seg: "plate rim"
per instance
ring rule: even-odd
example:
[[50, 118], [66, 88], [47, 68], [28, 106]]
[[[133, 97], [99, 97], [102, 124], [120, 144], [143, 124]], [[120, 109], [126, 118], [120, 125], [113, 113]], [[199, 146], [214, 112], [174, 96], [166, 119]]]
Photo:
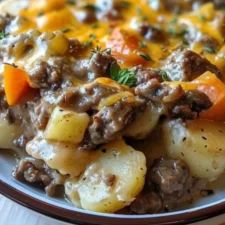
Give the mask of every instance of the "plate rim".
[[105, 214], [93, 212], [82, 210], [76, 210], [76, 208], [73, 210], [68, 209], [58, 206], [52, 204], [33, 197], [31, 195], [24, 192], [16, 188], [4, 181], [0, 177], [0, 193], [5, 196], [23, 206], [39, 213], [58, 220], [74, 224], [85, 225], [122, 225], [129, 222], [129, 225], [147, 225], [151, 224], [164, 225], [176, 225], [187, 224], [200, 221], [214, 217], [225, 213], [225, 199], [222, 199], [222, 201], [211, 205], [193, 208], [192, 210], [181, 210], [176, 212], [170, 213], [140, 216], [128, 216], [118, 215], [115, 217]]

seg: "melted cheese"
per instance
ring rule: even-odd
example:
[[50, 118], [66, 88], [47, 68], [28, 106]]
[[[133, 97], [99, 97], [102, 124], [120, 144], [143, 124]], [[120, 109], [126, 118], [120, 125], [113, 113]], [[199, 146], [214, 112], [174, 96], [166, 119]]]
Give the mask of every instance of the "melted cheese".
[[[19, 2], [15, 0], [10, 0], [2, 3], [0, 7], [2, 12], [14, 12], [12, 13], [26, 18], [27, 22], [22, 24], [16, 31], [18, 33], [25, 32], [31, 29], [37, 29], [42, 32], [59, 30], [64, 32], [65, 35], [70, 38], [76, 38], [83, 42], [88, 41], [91, 39], [94, 44], [105, 48], [105, 41], [111, 33], [113, 27], [117, 27], [137, 32], [137, 28], [139, 23], [144, 20], [148, 21], [149, 23], [162, 28], [167, 31], [172, 21], [176, 18], [178, 24], [185, 24], [192, 29], [197, 29], [200, 33], [208, 35], [219, 43], [219, 48], [224, 49], [224, 38], [214, 19], [218, 12], [214, 7], [212, 3], [206, 4], [199, 9], [193, 12], [183, 13], [176, 16], [174, 13], [163, 10], [157, 10], [157, 7], [153, 4], [150, 5], [147, 0], [141, 0], [137, 2], [136, 0], [127, 0], [129, 7], [123, 10], [123, 20], [113, 21], [109, 21], [102, 19], [96, 23], [86, 24], [79, 21], [77, 15], [81, 8], [87, 4], [93, 4], [97, 1], [91, 0], [77, 1], [77, 3], [72, 4], [73, 1], [59, 0], [42, 0], [38, 1], [34, 0], [20, 0]], [[151, 56], [152, 61], [150, 62], [151, 66], [156, 67], [160, 66], [160, 61], [170, 54], [175, 49], [182, 45], [182, 39], [176, 37], [170, 36], [168, 41], [164, 43], [143, 42], [145, 43], [147, 49], [147, 53]], [[213, 52], [210, 53], [204, 50], [204, 46], [198, 42], [188, 46], [194, 51], [203, 55], [213, 63], [216, 63], [220, 69], [224, 69], [225, 61], [221, 56], [220, 52], [217, 54]]]

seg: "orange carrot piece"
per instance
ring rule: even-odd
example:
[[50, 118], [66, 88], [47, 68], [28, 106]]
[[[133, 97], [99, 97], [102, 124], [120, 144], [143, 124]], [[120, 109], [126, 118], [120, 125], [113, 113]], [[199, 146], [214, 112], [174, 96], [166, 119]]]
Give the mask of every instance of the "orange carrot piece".
[[184, 90], [192, 90], [196, 89], [203, 92], [204, 93], [209, 97], [213, 104], [211, 108], [206, 111], [201, 113], [200, 116], [202, 118], [212, 120], [225, 121], [225, 84], [214, 74], [210, 72], [206, 72], [191, 82], [165, 82], [168, 84], [172, 86], [180, 85], [182, 86]]
[[117, 28], [115, 28], [106, 43], [106, 47], [111, 49], [112, 51], [113, 56], [118, 60], [128, 65], [146, 64], [147, 61], [142, 57], [141, 58], [141, 53], [143, 54], [144, 53], [143, 49], [140, 48], [139, 43], [139, 38], [136, 34]]
[[29, 86], [27, 73], [24, 71], [11, 65], [5, 64], [4, 66], [3, 79], [7, 103], [11, 106], [18, 104], [20, 100], [29, 90]]
[[225, 85], [220, 79], [219, 80], [215, 74], [208, 72], [206, 72], [198, 78], [192, 82], [196, 84], [197, 84], [197, 89], [201, 91], [207, 95], [210, 99], [212, 101], [213, 105], [210, 109], [202, 113], [201, 114], [201, 118], [213, 120], [216, 120], [225, 121]]

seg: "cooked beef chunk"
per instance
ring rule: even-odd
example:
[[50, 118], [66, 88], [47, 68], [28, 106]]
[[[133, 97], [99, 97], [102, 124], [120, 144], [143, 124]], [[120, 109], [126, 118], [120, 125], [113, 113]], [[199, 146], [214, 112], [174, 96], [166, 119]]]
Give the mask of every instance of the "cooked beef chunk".
[[11, 15], [7, 14], [4, 14], [0, 15], [0, 31], [5, 31], [7, 25], [11, 24], [9, 23], [15, 18]]
[[134, 119], [137, 110], [141, 110], [144, 106], [144, 102], [140, 99], [136, 99], [136, 102], [128, 102], [124, 100], [119, 101], [113, 105], [103, 107], [98, 113], [93, 116], [93, 120], [89, 127], [83, 142], [81, 145], [81, 149], [95, 148], [94, 146], [106, 143], [113, 140], [121, 135], [121, 131]]
[[7, 104], [5, 93], [4, 88], [0, 87], [0, 118], [6, 120], [10, 123], [14, 123], [15, 122], [15, 118], [12, 111], [9, 107], [8, 102]]
[[144, 83], [142, 83], [135, 88], [135, 94], [142, 97], [146, 98], [156, 103], [170, 103], [178, 101], [182, 97], [184, 96], [184, 92], [182, 88], [179, 86], [175, 88], [172, 88], [167, 85], [162, 84], [155, 78], [154, 78]]
[[120, 132], [133, 118], [135, 111], [135, 105], [129, 103], [124, 101], [121, 101], [110, 107], [104, 107], [93, 117], [93, 121], [89, 128], [89, 132], [90, 138], [92, 142], [93, 143], [97, 145], [101, 144], [106, 143], [116, 138]]
[[177, 0], [155, 0], [153, 1], [149, 1], [150, 6], [155, 9], [157, 10], [164, 9], [169, 10], [174, 12], [189, 11], [197, 8], [202, 4], [210, 0], [187, 0], [183, 1]]
[[156, 161], [151, 169], [151, 181], [157, 186], [160, 191], [166, 194], [170, 194], [183, 192], [185, 188], [186, 183], [189, 176], [189, 171], [187, 167], [183, 161], [177, 160], [161, 158], [157, 161]]
[[134, 68], [134, 69], [137, 79], [137, 85], [138, 85], [142, 83], [144, 83], [154, 78], [158, 80], [160, 82], [162, 82], [162, 78], [161, 75], [160, 70], [151, 68], [146, 68], [140, 65]]
[[90, 110], [96, 107], [102, 98], [104, 98], [116, 93], [120, 90], [117, 89], [97, 82], [94, 82], [89, 84], [82, 87], [78, 88], [75, 87], [64, 90], [59, 98], [59, 100], [58, 104], [63, 107], [76, 109], [78, 111], [85, 112]]
[[86, 132], [81, 144], [80, 143], [79, 150], [83, 151], [94, 150], [97, 148], [97, 145], [92, 142], [89, 132]]
[[72, 69], [77, 78], [84, 81], [88, 81], [89, 77], [88, 78], [88, 73], [89, 61], [91, 60], [87, 59], [79, 59], [75, 61], [72, 66]]
[[91, 23], [96, 22], [97, 18], [96, 12], [95, 8], [91, 7], [87, 7], [85, 8], [81, 11], [76, 14], [79, 21], [83, 22], [84, 23]]
[[[37, 88], [56, 88], [60, 86], [62, 82], [62, 76], [68, 80], [70, 76], [71, 77], [75, 77], [81, 80], [86, 81], [92, 81], [99, 77], [103, 77], [108, 76], [110, 67], [114, 64], [117, 65], [117, 62], [115, 58], [113, 58], [109, 50], [105, 50], [103, 51], [97, 51], [92, 54], [90, 60], [72, 60], [68, 58], [62, 57], [51, 57], [46, 61], [41, 59], [36, 61], [32, 64], [26, 66], [26, 70], [30, 72], [29, 73], [30, 78], [32, 87]], [[80, 48], [79, 44], [75, 40], [72, 42], [70, 41], [71, 44], [68, 52], [71, 56], [76, 55], [76, 51]], [[74, 44], [74, 46], [71, 45]]]
[[46, 128], [50, 115], [51, 111], [51, 106], [44, 101], [40, 101], [40, 103], [35, 104], [34, 109], [33, 118], [32, 116], [32, 121], [38, 129], [42, 130]]
[[162, 42], [166, 40], [166, 36], [164, 32], [160, 29], [149, 24], [145, 22], [141, 24], [138, 29], [139, 32], [146, 40], [151, 41], [158, 42]]
[[220, 9], [220, 7], [225, 7], [225, 1], [223, 0], [213, 0], [214, 4]]
[[[153, 78], [146, 82], [144, 82], [138, 85], [135, 89], [135, 94], [142, 97], [149, 99], [153, 101], [157, 101], [158, 99], [157, 97], [158, 97], [156, 92], [161, 86], [160, 82], [155, 78]], [[157, 100], [155, 99], [157, 98]]]
[[1, 112], [7, 109], [8, 107], [7, 100], [6, 102], [5, 92], [3, 87], [0, 87], [0, 112]]
[[169, 210], [173, 208], [179, 207], [182, 203], [190, 201], [195, 197], [199, 195], [205, 184], [204, 180], [200, 180], [191, 176], [188, 168], [186, 164], [182, 161], [177, 159], [177, 160], [165, 158], [161, 158], [156, 160], [150, 170], [150, 172], [146, 182], [151, 186], [150, 191], [151, 193], [151, 188], [155, 186], [156, 192], [160, 195], [163, 200], [164, 209]]
[[36, 134], [37, 133], [37, 129], [36, 125], [33, 121], [38, 115], [35, 114], [34, 109], [36, 102], [34, 101], [29, 101], [24, 104], [13, 106], [15, 107], [10, 108], [11, 112], [11, 115], [14, 120], [15, 121], [20, 124], [20, 125], [23, 130], [23, 134], [27, 139], [28, 140], [32, 139]]
[[163, 69], [167, 72], [168, 75], [171, 80], [180, 81], [190, 81], [207, 71], [210, 71], [220, 77], [221, 73], [219, 69], [214, 65], [210, 63], [207, 59], [203, 58], [195, 52], [188, 50], [184, 49], [186, 50], [178, 50], [173, 53], [167, 59]]
[[106, 49], [106, 50], [94, 52], [89, 62], [88, 66], [89, 76], [89, 80], [93, 80], [99, 77], [104, 77], [108, 75], [109, 74], [109, 70], [112, 65], [118, 65], [116, 59], [111, 55], [111, 51], [110, 49]]
[[16, 148], [25, 149], [26, 145], [27, 144], [29, 140], [28, 139], [25, 135], [22, 135], [16, 139], [13, 140], [13, 144]]
[[30, 85], [34, 88], [47, 88], [51, 87], [54, 89], [59, 87], [61, 83], [63, 73], [67, 72], [68, 75], [69, 66], [64, 62], [64, 60], [60, 57], [50, 57], [47, 62], [42, 60], [35, 61], [34, 64], [28, 65], [27, 69], [25, 70], [29, 72]]
[[178, 118], [194, 119], [197, 118], [199, 113], [210, 108], [212, 105], [212, 103], [208, 97], [208, 96], [201, 92], [197, 90], [190, 90], [192, 91], [187, 91], [183, 97], [177, 102], [175, 106], [172, 110], [172, 116]]
[[139, 214], [154, 214], [163, 211], [163, 203], [161, 198], [160, 195], [155, 192], [151, 191], [153, 192], [144, 193], [139, 196], [132, 202], [130, 206], [130, 210], [134, 213]]
[[143, 97], [159, 105], [161, 105], [164, 109], [164, 113], [169, 116], [176, 118], [191, 119], [196, 119], [201, 111], [206, 110], [212, 106], [212, 104], [208, 96], [198, 90], [184, 91], [181, 86], [173, 88], [168, 86], [169, 85], [161, 84], [155, 77], [146, 82], [140, 84], [135, 88], [135, 92], [138, 96]]
[[81, 43], [81, 42], [76, 39], [69, 39], [69, 47], [67, 53], [68, 54], [75, 57], [78, 56], [83, 53], [84, 47]]
[[50, 169], [43, 161], [32, 158], [25, 158], [21, 160], [20, 161], [18, 165], [13, 172], [13, 176], [17, 179], [24, 182], [30, 183], [34, 185], [40, 185], [40, 186], [45, 188], [46, 193], [50, 196], [54, 196], [58, 194], [58, 190], [62, 188], [65, 180], [66, 179], [55, 170]]
[[166, 211], [180, 207], [180, 205], [191, 201], [196, 198], [201, 196], [201, 192], [205, 187], [206, 182], [205, 181], [191, 176], [188, 166], [181, 160], [177, 159], [173, 159], [162, 157], [155, 160], [150, 168], [146, 177], [146, 181], [145, 186], [142, 192], [134, 201], [129, 208], [132, 213], [140, 214], [155, 213], [159, 213], [163, 211]]

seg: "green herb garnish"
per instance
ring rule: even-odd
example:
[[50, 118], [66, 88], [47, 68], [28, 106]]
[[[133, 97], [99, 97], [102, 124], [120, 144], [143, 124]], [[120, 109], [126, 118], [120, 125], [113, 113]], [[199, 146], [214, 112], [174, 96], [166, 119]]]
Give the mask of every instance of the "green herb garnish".
[[37, 16], [40, 17], [44, 15], [44, 12], [38, 12]]
[[183, 37], [187, 32], [186, 26], [185, 28], [183, 25], [182, 25], [178, 23], [178, 21], [177, 17], [175, 17], [169, 22], [168, 33], [172, 36], [179, 37]]
[[203, 22], [207, 21], [206, 20], [206, 17], [204, 15], [200, 14], [199, 17], [199, 19]]
[[4, 39], [7, 35], [5, 32], [1, 31], [0, 34], [0, 40]]
[[147, 48], [147, 44], [144, 40], [141, 40], [141, 42], [140, 40], [138, 44], [140, 48]]
[[138, 55], [147, 61], [152, 61], [152, 59], [149, 54], [145, 53], [139, 53]]
[[204, 46], [204, 48], [203, 48], [205, 52], [209, 53], [210, 54], [215, 54], [216, 53], [216, 49], [214, 47], [210, 46]]
[[144, 15], [144, 13], [140, 7], [137, 7], [136, 10], [137, 15], [139, 16], [142, 21], [144, 21], [148, 20], [148, 16]]
[[161, 77], [163, 81], [170, 81], [170, 79], [166, 71], [165, 70], [161, 70], [161, 68], [158, 72]]
[[184, 28], [180, 27], [169, 27], [168, 32], [171, 36], [178, 36], [183, 37], [187, 32], [186, 28], [182, 27]]
[[61, 32], [66, 33], [71, 32], [71, 29], [69, 28], [65, 28], [61, 30], [63, 31]]
[[101, 11], [101, 9], [97, 6], [95, 4], [87, 3], [89, 4], [85, 4], [82, 8], [88, 10], [97, 11]]
[[76, 4], [76, 0], [67, 0], [67, 4], [74, 5]]
[[95, 29], [99, 28], [99, 24], [97, 23], [95, 23], [90, 26], [94, 29]]
[[112, 79], [116, 81], [120, 84], [130, 86], [128, 87], [132, 87], [136, 85], [137, 80], [136, 75], [134, 70], [130, 69], [121, 69], [118, 65], [114, 64], [113, 64], [110, 69], [110, 75]]
[[121, 1], [120, 6], [121, 8], [125, 9], [129, 9], [131, 5], [132, 4], [128, 1], [124, 0], [125, 1]]
[[91, 47], [93, 45], [93, 41], [96, 40], [96, 35], [95, 34], [91, 34], [90, 33], [89, 38], [84, 44], [85, 47]]

